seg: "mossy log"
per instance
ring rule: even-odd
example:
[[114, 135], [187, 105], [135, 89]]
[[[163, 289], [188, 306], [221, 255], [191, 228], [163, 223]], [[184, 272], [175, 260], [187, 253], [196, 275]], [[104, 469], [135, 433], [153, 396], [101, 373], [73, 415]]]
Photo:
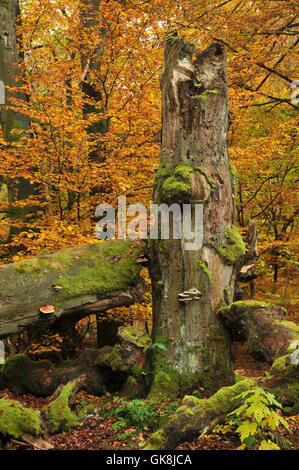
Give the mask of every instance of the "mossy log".
[[[64, 326], [74, 324], [85, 316], [100, 312], [123, 305], [127, 306], [142, 300], [143, 284], [139, 275], [141, 267], [136, 261], [142, 249], [141, 245], [133, 248], [131, 240], [112, 240], [83, 246], [61, 250], [51, 254], [44, 252], [34, 258], [6, 265], [0, 266], [0, 338], [4, 338], [22, 331], [30, 326], [40, 330], [49, 329], [49, 325]], [[46, 306], [51, 313], [45, 314], [40, 309]]]
[[294, 340], [299, 339], [299, 327], [293, 322], [284, 320], [286, 311], [266, 303], [250, 300], [252, 301], [240, 301], [234, 303], [230, 306], [222, 308], [219, 312], [219, 317], [223, 320], [225, 325], [230, 331], [234, 340], [247, 342], [248, 353], [256, 359], [260, 361], [265, 361], [271, 364], [279, 357], [287, 353], [289, 346]]
[[127, 391], [134, 381], [134, 392], [138, 393], [142, 387], [142, 370], [145, 360], [144, 347], [150, 347], [151, 343], [149, 336], [144, 330], [139, 329], [135, 326], [121, 326], [118, 331], [119, 342], [113, 347], [108, 346], [98, 349], [87, 349], [77, 358], [55, 364], [48, 360], [42, 360], [34, 361], [22, 354], [10, 357], [0, 369], [0, 388], [7, 388], [13, 392], [19, 394], [30, 393], [37, 396], [49, 396], [60, 386], [84, 374], [85, 378], [82, 388], [88, 393], [95, 395], [101, 395], [108, 391], [112, 393], [125, 387]]
[[28, 437], [33, 436], [41, 436], [45, 437], [49, 434], [53, 434], [67, 430], [77, 425], [77, 418], [70, 408], [69, 403], [76, 392], [80, 390], [85, 380], [85, 376], [81, 375], [64, 386], [59, 388], [55, 394], [50, 399], [49, 404], [41, 413], [37, 410], [25, 407], [18, 401], [4, 398], [0, 399], [0, 435], [9, 438], [14, 438], [22, 440], [22, 436], [25, 435], [25, 442], [28, 442]]
[[208, 399], [199, 399], [193, 396], [186, 396], [183, 401], [181, 407], [169, 418], [161, 429], [152, 434], [144, 450], [170, 450], [174, 449], [183, 442], [190, 441], [199, 436], [204, 434], [215, 426], [219, 420], [232, 411], [238, 406], [238, 400], [233, 400], [241, 393], [254, 387], [256, 383], [250, 379], [244, 379], [231, 386], [222, 388], [215, 394]]

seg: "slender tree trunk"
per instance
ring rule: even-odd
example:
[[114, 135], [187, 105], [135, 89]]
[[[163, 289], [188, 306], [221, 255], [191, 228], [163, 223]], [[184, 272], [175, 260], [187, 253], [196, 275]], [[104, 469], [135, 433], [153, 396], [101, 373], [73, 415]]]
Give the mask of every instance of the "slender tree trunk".
[[[194, 221], [195, 204], [203, 204], [203, 245], [188, 251], [186, 238], [165, 240], [151, 240], [151, 265], [150, 270], [153, 289], [153, 348], [148, 356], [146, 372], [151, 396], [175, 396], [200, 387], [211, 393], [223, 386], [233, 384], [233, 374], [230, 337], [228, 332], [217, 316], [217, 307], [227, 298], [232, 299], [235, 280], [235, 268], [246, 250], [244, 244], [234, 224], [235, 194], [234, 174], [230, 167], [227, 146], [228, 108], [226, 54], [222, 45], [214, 44], [201, 53], [195, 53], [195, 45], [173, 36], [166, 39], [164, 68], [161, 79], [162, 97], [162, 141], [161, 164], [157, 172], [154, 191], [154, 202], [173, 204], [191, 204], [193, 209], [193, 225], [199, 223]], [[200, 291], [192, 300], [184, 302], [179, 300], [179, 293]]]
[[[29, 122], [27, 117], [15, 111], [9, 107], [9, 98], [14, 95], [10, 93], [7, 87], [16, 87], [21, 85], [20, 71], [18, 67], [18, 55], [16, 33], [16, 22], [17, 18], [20, 13], [18, 0], [4, 0], [0, 2], [0, 81], [5, 85], [5, 105], [0, 105], [0, 123], [2, 127], [3, 135], [6, 140], [12, 143], [16, 140], [16, 136], [12, 133], [14, 129], [27, 131], [29, 127]], [[35, 188], [28, 180], [22, 177], [17, 177], [3, 182], [6, 182], [8, 188], [9, 210], [9, 216], [12, 221], [15, 219], [24, 219], [28, 212], [28, 208], [17, 208], [14, 203], [35, 194]], [[19, 230], [11, 226], [7, 242], [11, 242], [12, 238]], [[16, 251], [22, 247], [14, 247], [13, 251]], [[36, 212], [31, 207], [30, 212]], [[18, 94], [18, 99], [22, 94]]]

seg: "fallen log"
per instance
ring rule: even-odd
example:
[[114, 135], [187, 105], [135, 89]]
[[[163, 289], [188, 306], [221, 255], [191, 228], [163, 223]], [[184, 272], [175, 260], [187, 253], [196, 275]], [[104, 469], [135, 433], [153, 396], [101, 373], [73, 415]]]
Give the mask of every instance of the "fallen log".
[[37, 410], [23, 406], [19, 401], [4, 398], [0, 399], [0, 436], [17, 439], [31, 445], [36, 448], [47, 450], [53, 447], [42, 439], [36, 439], [40, 437], [47, 438], [49, 434], [53, 434], [67, 430], [77, 425], [77, 417], [71, 410], [69, 406], [70, 401], [76, 392], [80, 390], [83, 385], [86, 377], [82, 374], [62, 387], [55, 393], [48, 406], [41, 412]]
[[276, 358], [287, 353], [288, 348], [291, 342], [299, 336], [299, 328], [295, 323], [284, 320], [285, 312], [284, 310], [263, 302], [251, 301], [242, 301], [236, 302], [229, 306], [223, 308], [218, 311], [219, 316], [231, 333], [234, 340], [239, 341], [247, 341], [247, 347], [248, 353], [258, 360], [267, 362], [272, 365]]
[[[9, 358], [0, 370], [0, 388], [8, 389], [14, 393], [23, 394], [28, 393], [38, 396], [49, 396], [58, 391], [68, 382], [84, 374], [85, 378], [82, 388], [89, 394], [102, 395], [107, 391], [112, 393], [125, 387], [127, 392], [137, 394], [142, 384], [142, 370], [145, 360], [144, 348], [151, 346], [151, 340], [147, 333], [143, 330], [133, 326], [123, 326], [118, 329], [118, 343], [112, 347], [108, 346], [98, 349], [86, 349], [77, 357], [71, 360], [61, 361], [57, 364], [47, 360], [34, 361], [22, 354], [15, 355]], [[126, 382], [130, 378], [129, 383]]]
[[174, 449], [183, 442], [191, 441], [197, 437], [204, 434], [218, 423], [219, 419], [226, 415], [238, 407], [238, 399], [234, 400], [238, 395], [254, 387], [256, 383], [250, 379], [244, 379], [231, 386], [222, 388], [215, 394], [208, 399], [199, 399], [193, 396], [186, 396], [183, 400], [182, 405], [166, 422], [161, 429], [151, 435], [147, 444], [144, 450], [170, 450]]
[[142, 245], [132, 247], [132, 240], [112, 240], [58, 251], [52, 254], [42, 253], [34, 258], [7, 265], [0, 266], [0, 339], [20, 332], [29, 327], [42, 331], [48, 329], [52, 325], [70, 330], [70, 326], [86, 316], [120, 306], [129, 306], [134, 303], [142, 301], [143, 285], [140, 276], [141, 265], [137, 261], [142, 251]]

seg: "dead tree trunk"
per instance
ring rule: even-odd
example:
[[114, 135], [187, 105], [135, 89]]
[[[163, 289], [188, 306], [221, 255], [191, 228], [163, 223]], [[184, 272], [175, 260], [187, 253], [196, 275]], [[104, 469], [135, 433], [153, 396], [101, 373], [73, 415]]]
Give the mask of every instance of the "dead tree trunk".
[[[231, 344], [229, 334], [217, 316], [216, 309], [225, 297], [232, 299], [235, 279], [235, 269], [245, 252], [245, 246], [234, 224], [235, 212], [235, 178], [229, 162], [227, 142], [228, 118], [228, 105], [226, 59], [225, 49], [219, 44], [214, 44], [201, 53], [196, 53], [194, 45], [174, 36], [167, 37], [165, 47], [164, 68], [161, 79], [162, 97], [162, 142], [161, 163], [158, 169], [154, 190], [154, 203], [178, 204], [182, 210], [189, 203], [192, 207], [193, 230], [199, 230], [201, 221], [195, 220], [195, 205], [199, 212], [203, 207], [203, 242], [188, 250], [186, 233], [181, 233], [181, 239], [176, 239], [173, 232], [171, 239], [164, 239], [160, 232], [159, 240], [151, 240], [151, 274], [153, 289], [153, 343], [158, 344], [149, 355], [147, 373], [151, 396], [161, 395], [174, 396], [199, 386], [205, 388], [205, 393], [217, 390], [222, 386], [233, 383], [233, 371], [231, 359]], [[162, 343], [168, 350], [163, 350], [158, 345]]]

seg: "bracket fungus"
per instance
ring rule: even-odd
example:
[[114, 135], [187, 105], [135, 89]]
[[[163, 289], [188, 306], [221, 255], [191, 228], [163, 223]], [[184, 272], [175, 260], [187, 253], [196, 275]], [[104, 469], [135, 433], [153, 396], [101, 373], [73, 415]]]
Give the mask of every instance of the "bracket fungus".
[[201, 293], [197, 288], [192, 288], [179, 294], [179, 301], [182, 302], [186, 303], [191, 301], [194, 300], [200, 300], [202, 294]]

